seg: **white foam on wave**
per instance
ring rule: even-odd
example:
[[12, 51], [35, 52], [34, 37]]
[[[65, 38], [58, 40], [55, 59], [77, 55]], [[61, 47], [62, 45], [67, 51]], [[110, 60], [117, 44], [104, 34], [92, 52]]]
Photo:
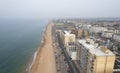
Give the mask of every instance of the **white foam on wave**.
[[31, 69], [36, 59], [38, 51], [37, 50], [34, 54], [33, 61], [32, 62], [26, 70], [26, 72], [30, 73], [30, 69]]

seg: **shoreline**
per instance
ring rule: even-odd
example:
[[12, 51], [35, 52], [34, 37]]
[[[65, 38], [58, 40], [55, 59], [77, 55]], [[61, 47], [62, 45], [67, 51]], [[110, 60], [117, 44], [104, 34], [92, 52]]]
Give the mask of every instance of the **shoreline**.
[[44, 42], [44, 37], [47, 25], [49, 24], [47, 23], [44, 27], [42, 31], [42, 36], [40, 38], [40, 42], [38, 46], [34, 48], [36, 49], [36, 50], [30, 58], [26, 64], [27, 65], [22, 67], [24, 68], [18, 72], [23, 73], [30, 73], [30, 71], [36, 59], [37, 55], [40, 50], [40, 49], [42, 46]]
[[[34, 54], [31, 62], [26, 69], [26, 72], [29, 73], [30, 73], [30, 71], [32, 67], [35, 62], [37, 55], [40, 50], [40, 49], [44, 44], [44, 37], [46, 29], [47, 26], [45, 26], [43, 30], [42, 36], [41, 39], [40, 45], [37, 50], [37, 52], [36, 50]], [[47, 25], [48, 25], [48, 24], [47, 23]]]
[[[53, 25], [52, 23], [48, 23], [45, 28], [43, 34], [40, 47], [39, 48], [35, 53], [37, 54], [34, 54], [35, 58], [33, 58], [33, 61], [29, 70], [29, 73], [56, 73], [56, 67], [54, 55], [53, 51], [52, 42], [51, 44], [52, 40], [51, 37], [52, 37], [51, 33], [51, 29]], [[53, 58], [49, 60], [51, 60], [51, 62], [49, 62], [53, 64], [50, 64], [52, 66], [48, 66], [50, 65], [46, 63], [49, 63], [47, 62], [44, 61], [48, 61], [48, 56], [49, 58], [51, 57]], [[45, 47], [50, 47], [51, 50], [44, 50], [48, 48]], [[45, 56], [45, 58], [43, 57], [41, 57], [42, 54], [47, 56]], [[45, 62], [45, 63], [41, 65], [40, 63], [39, 65], [40, 61], [41, 63], [44, 62]], [[49, 54], [50, 55], [45, 55], [47, 54], [45, 53]], [[42, 61], [43, 58], [45, 59]], [[55, 66], [54, 67], [54, 68], [51, 67]], [[51, 52], [50, 54], [48, 53]]]

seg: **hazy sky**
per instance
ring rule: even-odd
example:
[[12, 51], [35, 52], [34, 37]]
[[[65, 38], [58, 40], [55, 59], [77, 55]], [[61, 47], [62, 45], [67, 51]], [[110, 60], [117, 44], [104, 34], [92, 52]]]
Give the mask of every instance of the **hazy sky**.
[[78, 18], [97, 17], [120, 17], [120, 0], [0, 0], [0, 18], [4, 19], [7, 18], [63, 18], [67, 17]]

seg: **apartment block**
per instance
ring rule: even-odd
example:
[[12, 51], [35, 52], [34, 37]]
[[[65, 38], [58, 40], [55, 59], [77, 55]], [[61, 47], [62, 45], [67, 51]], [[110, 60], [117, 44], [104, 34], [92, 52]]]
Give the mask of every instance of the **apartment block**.
[[92, 39], [79, 39], [77, 43], [78, 51], [77, 57], [80, 61], [81, 73], [113, 73], [114, 64], [115, 60], [115, 55], [108, 49], [104, 46], [98, 46], [97, 42], [96, 44]]
[[103, 32], [102, 33], [102, 37], [108, 38], [112, 38], [114, 33], [109, 31], [105, 31]]
[[72, 34], [68, 31], [63, 31], [61, 35], [62, 40], [65, 47], [66, 47], [68, 42], [75, 42], [76, 40], [75, 34]]
[[68, 54], [71, 58], [73, 60], [77, 60], [77, 56], [76, 58], [77, 54], [77, 50], [75, 46], [75, 43], [73, 42], [68, 42], [66, 48], [66, 50]]
[[119, 42], [120, 42], [120, 34], [114, 34], [113, 37], [113, 39]]
[[72, 60], [76, 60], [77, 58], [76, 59], [77, 54], [77, 50], [75, 46], [76, 39], [75, 34], [72, 34], [68, 31], [63, 31], [61, 36], [64, 46], [65, 47], [68, 54], [71, 58]]

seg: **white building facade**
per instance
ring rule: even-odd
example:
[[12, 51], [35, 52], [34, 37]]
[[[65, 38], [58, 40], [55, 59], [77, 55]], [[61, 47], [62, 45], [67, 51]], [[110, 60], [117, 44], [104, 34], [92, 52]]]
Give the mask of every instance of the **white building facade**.
[[120, 34], [114, 34], [113, 37], [113, 39], [119, 42], [120, 42]]

